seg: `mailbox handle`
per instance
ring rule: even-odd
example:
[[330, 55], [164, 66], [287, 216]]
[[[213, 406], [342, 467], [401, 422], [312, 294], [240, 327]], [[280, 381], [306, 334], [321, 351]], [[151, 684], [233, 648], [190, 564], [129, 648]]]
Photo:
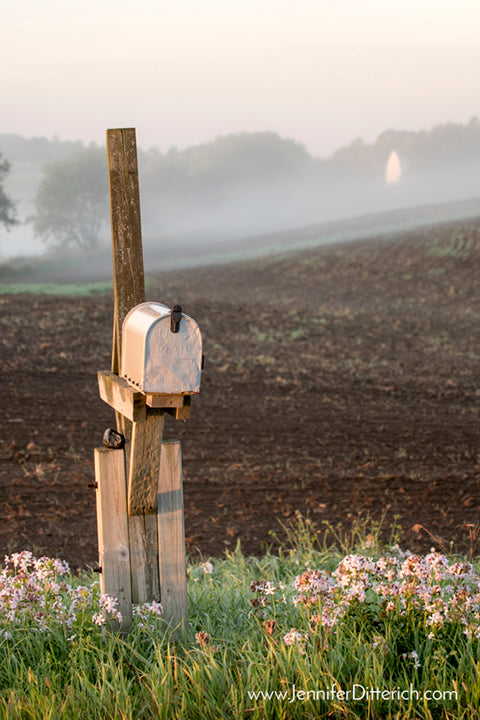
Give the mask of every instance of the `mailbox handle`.
[[179, 331], [182, 314], [182, 310], [181, 306], [177, 304], [172, 308], [171, 313], [171, 319], [170, 328], [172, 333], [178, 333]]

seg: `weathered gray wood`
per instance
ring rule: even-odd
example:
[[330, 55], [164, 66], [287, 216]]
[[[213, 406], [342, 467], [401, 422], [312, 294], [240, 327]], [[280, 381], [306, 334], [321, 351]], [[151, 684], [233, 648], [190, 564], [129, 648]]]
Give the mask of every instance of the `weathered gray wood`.
[[130, 622], [132, 601], [139, 603], [157, 600], [160, 593], [166, 620], [185, 622], [187, 615], [186, 566], [180, 444], [176, 442], [161, 444], [165, 411], [178, 418], [190, 416], [190, 398], [148, 399], [151, 404], [165, 403], [165, 409], [146, 408], [145, 399], [118, 376], [120, 368], [123, 320], [131, 309], [145, 300], [136, 140], [134, 129], [107, 130], [107, 147], [111, 210], [114, 288], [114, 319], [111, 373], [99, 373], [100, 396], [116, 410], [117, 429], [125, 435], [125, 450], [98, 449], [94, 456], [99, 491], [97, 511], [102, 572], [101, 582], [106, 591], [121, 597], [123, 616]]
[[145, 300], [144, 277], [138, 172], [135, 128], [107, 130], [107, 148], [111, 214], [113, 258], [114, 301], [114, 325], [112, 359], [112, 372], [119, 374], [121, 352], [121, 336], [123, 320], [130, 309]]
[[145, 393], [146, 404], [150, 407], [155, 408], [180, 408], [184, 406], [186, 398], [189, 398], [189, 396], [178, 394]]
[[146, 406], [153, 409], [168, 409], [179, 410], [178, 416], [184, 418], [189, 417], [189, 411], [191, 403], [191, 396], [179, 394], [162, 394], [144, 393], [130, 385], [126, 379], [110, 371], [97, 371], [100, 398], [125, 417], [134, 422], [145, 422], [147, 413]]
[[185, 420], [190, 418], [191, 412], [191, 396], [184, 396], [184, 403], [182, 407], [165, 408], [164, 412], [172, 417], [177, 420]]
[[140, 604], [155, 601], [160, 602], [160, 593], [158, 563], [158, 540], [157, 521], [155, 515], [138, 515], [128, 517], [131, 550], [130, 557], [132, 584], [132, 602]]
[[164, 612], [163, 616], [166, 621], [184, 626], [188, 614], [186, 568], [186, 558], [184, 524], [181, 453], [180, 441], [164, 441], [162, 445], [158, 488], [157, 507], [158, 537], [159, 553], [158, 557], [161, 600]]
[[161, 447], [164, 419], [164, 413], [160, 410], [150, 410], [144, 423], [134, 422], [132, 428], [130, 459], [130, 465], [128, 479], [128, 515], [156, 514], [156, 498], [158, 486]]
[[[128, 392], [120, 378], [112, 380], [107, 401], [115, 406], [118, 430], [126, 437], [126, 466], [128, 470], [127, 510], [137, 517], [129, 517], [131, 573], [134, 602], [152, 601], [158, 594], [157, 558], [158, 554], [157, 534], [154, 514], [150, 517], [143, 513], [155, 513], [155, 497], [159, 468], [159, 456], [163, 425], [163, 414], [154, 411], [147, 414], [144, 398]], [[144, 277], [136, 139], [135, 129], [112, 129], [107, 131], [107, 147], [111, 211], [114, 285], [114, 321], [111, 371], [117, 376], [120, 370], [123, 319], [131, 309], [145, 300]]]
[[147, 413], [146, 408], [145, 395], [141, 392], [136, 390], [123, 378], [109, 371], [98, 371], [98, 376], [99, 392], [101, 399], [125, 417], [134, 422], [145, 422]]
[[130, 567], [129, 536], [126, 508], [126, 491], [124, 450], [115, 450], [103, 448], [96, 448], [94, 453], [97, 488], [97, 520], [101, 592], [115, 595], [119, 601], [119, 609], [124, 619], [124, 626], [127, 627], [131, 621], [132, 605], [132, 597]]

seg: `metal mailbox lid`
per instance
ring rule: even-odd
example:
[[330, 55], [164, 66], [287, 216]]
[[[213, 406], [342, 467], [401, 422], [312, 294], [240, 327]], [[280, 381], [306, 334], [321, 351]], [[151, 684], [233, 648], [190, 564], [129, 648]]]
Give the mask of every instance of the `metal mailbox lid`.
[[122, 353], [121, 374], [131, 384], [144, 392], [166, 394], [195, 394], [199, 392], [202, 360], [202, 338], [197, 324], [192, 318], [182, 313], [178, 332], [172, 332], [170, 323], [171, 317], [171, 309], [162, 303], [146, 302], [135, 307], [125, 317], [122, 333]]

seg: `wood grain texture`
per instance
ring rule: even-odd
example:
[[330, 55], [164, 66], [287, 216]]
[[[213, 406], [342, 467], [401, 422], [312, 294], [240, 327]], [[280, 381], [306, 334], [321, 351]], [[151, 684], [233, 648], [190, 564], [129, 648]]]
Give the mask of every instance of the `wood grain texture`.
[[[179, 442], [162, 445], [164, 409], [145, 408], [145, 398], [123, 385], [119, 377], [122, 342], [122, 327], [125, 316], [135, 306], [145, 301], [145, 295], [136, 140], [135, 129], [113, 129], [107, 131], [107, 148], [111, 211], [114, 289], [114, 317], [111, 374], [99, 373], [99, 387], [102, 398], [116, 410], [117, 428], [125, 437], [126, 442], [124, 451], [97, 451], [95, 460], [99, 475], [115, 476], [116, 482], [100, 480], [98, 516], [99, 532], [102, 536], [102, 563], [111, 568], [101, 582], [111, 585], [115, 594], [128, 590], [131, 616], [131, 602], [150, 602], [157, 599], [160, 592], [166, 618], [185, 622], [187, 616], [186, 567], [180, 446]], [[189, 412], [189, 401], [164, 399], [169, 412], [180, 418]], [[115, 509], [106, 509], [109, 501], [102, 488], [115, 484], [116, 490]], [[121, 460], [107, 462], [105, 452], [121, 453]], [[128, 483], [124, 468], [128, 467]], [[127, 599], [123, 600], [127, 612]]]
[[158, 559], [158, 542], [157, 519], [155, 515], [137, 515], [128, 517], [128, 523], [130, 539], [130, 556], [132, 587], [132, 602], [141, 604], [154, 601], [159, 602], [160, 598]]
[[130, 567], [129, 536], [126, 507], [125, 457], [123, 449], [117, 450], [98, 448], [94, 450], [95, 472], [97, 487], [97, 521], [99, 552], [99, 564], [102, 570], [100, 577], [100, 588], [102, 593], [111, 593], [118, 598], [120, 611], [124, 619], [125, 628], [130, 624], [132, 616], [132, 597]]
[[184, 406], [186, 397], [190, 397], [180, 394], [171, 394], [149, 393], [145, 393], [146, 404], [150, 407], [155, 408], [180, 408]]
[[98, 376], [99, 392], [101, 399], [113, 408], [119, 413], [131, 421], [136, 422], [144, 422], [147, 416], [145, 396], [142, 392], [136, 390], [123, 378], [109, 371], [98, 371]]
[[181, 407], [165, 408], [164, 412], [172, 417], [176, 420], [186, 420], [190, 418], [191, 412], [191, 400], [190, 396], [184, 396], [184, 405]]
[[160, 458], [164, 419], [164, 413], [160, 410], [150, 410], [147, 415], [146, 422], [133, 423], [132, 430], [130, 453], [130, 464], [128, 480], [128, 515], [156, 514], [156, 499], [160, 466]]
[[172, 622], [184, 628], [188, 614], [184, 520], [182, 479], [181, 447], [179, 441], [165, 441], [162, 445], [157, 503], [158, 538], [159, 552], [158, 557], [161, 601], [164, 612], [163, 616], [166, 622]]
[[112, 234], [114, 294], [114, 322], [112, 360], [112, 372], [119, 374], [121, 352], [121, 336], [123, 320], [130, 309], [145, 300], [144, 276], [141, 225], [138, 171], [135, 128], [107, 130], [107, 148]]
[[178, 395], [174, 394], [170, 395], [166, 394], [154, 394], [146, 393], [146, 403], [149, 407], [156, 408], [161, 408], [169, 415], [178, 420], [180, 419], [185, 420], [189, 418], [191, 413], [191, 395]]

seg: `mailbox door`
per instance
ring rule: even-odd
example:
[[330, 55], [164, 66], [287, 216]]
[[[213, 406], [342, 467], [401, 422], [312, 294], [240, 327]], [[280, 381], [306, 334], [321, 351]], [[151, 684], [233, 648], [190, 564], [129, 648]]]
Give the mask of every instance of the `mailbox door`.
[[194, 394], [199, 392], [200, 384], [202, 349], [201, 335], [198, 327], [192, 319], [183, 314], [178, 333], [172, 333], [170, 327], [170, 317], [159, 318], [149, 329], [145, 350], [144, 392], [181, 394]]

